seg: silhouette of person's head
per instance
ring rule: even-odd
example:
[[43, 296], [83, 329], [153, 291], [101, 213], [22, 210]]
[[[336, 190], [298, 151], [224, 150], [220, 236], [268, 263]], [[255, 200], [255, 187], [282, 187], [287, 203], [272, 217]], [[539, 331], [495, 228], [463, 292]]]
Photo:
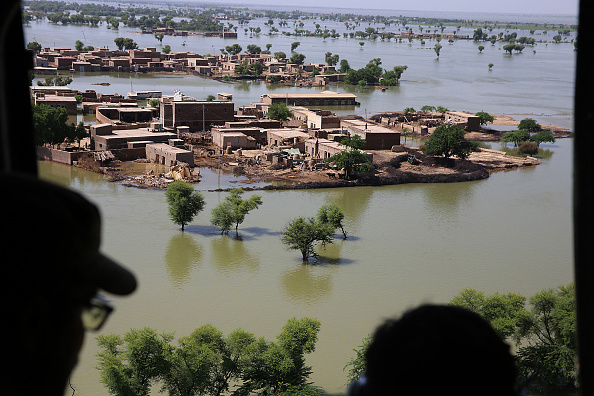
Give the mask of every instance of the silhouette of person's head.
[[399, 319], [390, 319], [378, 327], [366, 354], [366, 379], [365, 396], [394, 395], [436, 396], [511, 396], [516, 394], [516, 369], [508, 344], [502, 341], [489, 324], [480, 316], [463, 308], [444, 305], [424, 305], [407, 312]]
[[2, 222], [4, 226], [2, 279], [3, 323], [2, 327], [3, 351], [9, 365], [2, 370], [3, 389], [9, 394], [62, 395], [83, 343], [85, 329], [97, 328], [111, 309], [94, 297], [100, 291], [121, 295], [132, 293], [136, 287], [136, 280], [133, 274], [99, 252], [101, 226], [98, 208], [79, 194], [69, 189], [28, 176], [1, 174], [0, 179], [3, 190], [0, 200], [4, 212]]

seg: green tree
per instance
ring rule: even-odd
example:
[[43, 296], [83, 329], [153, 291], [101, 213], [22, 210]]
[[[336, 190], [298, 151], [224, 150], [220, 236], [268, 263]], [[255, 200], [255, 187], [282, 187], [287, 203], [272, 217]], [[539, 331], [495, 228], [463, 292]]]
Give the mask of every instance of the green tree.
[[171, 52], [171, 48], [170, 45], [166, 44], [168, 45], [163, 46], [162, 52], [165, 54], [169, 54]]
[[221, 229], [221, 234], [227, 234], [233, 225], [237, 234], [239, 224], [243, 223], [246, 215], [251, 211], [258, 208], [262, 203], [261, 195], [253, 195], [247, 199], [242, 199], [242, 195], [244, 194], [244, 190], [240, 188], [235, 188], [229, 192], [231, 193], [225, 198], [225, 200], [212, 210], [211, 219], [211, 223]]
[[226, 46], [225, 49], [228, 54], [233, 55], [239, 54], [242, 50], [242, 47], [238, 44], [236, 43], [230, 46]]
[[43, 104], [33, 105], [33, 124], [35, 132], [35, 144], [39, 146], [46, 144], [52, 144], [50, 145], [60, 144], [66, 141], [79, 141], [87, 135], [84, 125], [82, 121], [77, 125], [68, 122], [68, 114], [64, 108], [56, 108]]
[[439, 44], [435, 44], [434, 49], [435, 52], [438, 58], [439, 58], [441, 49], [442, 49], [442, 46]]
[[338, 54], [334, 54], [334, 55], [330, 52], [326, 52], [325, 55], [325, 61], [329, 66], [333, 66], [337, 64], [339, 61], [339, 56]]
[[161, 45], [164, 38], [164, 34], [162, 33], [158, 33], [154, 35], [155, 39], [157, 39], [158, 40]]
[[306, 57], [304, 54], [296, 53], [294, 53], [289, 60], [289, 63], [294, 64], [301, 65], [303, 64]]
[[513, 142], [515, 147], [517, 147], [520, 143], [525, 142], [530, 140], [530, 133], [527, 131], [519, 130], [515, 130], [517, 131], [511, 131], [505, 132], [502, 136], [500, 140], [503, 142]]
[[488, 69], [491, 70], [494, 65], [493, 63], [489, 63], [488, 65]]
[[315, 247], [317, 243], [325, 244], [332, 243], [332, 239], [335, 229], [333, 225], [319, 221], [314, 218], [307, 218], [299, 217], [289, 223], [282, 234], [281, 240], [288, 245], [289, 249], [301, 251], [303, 262], [307, 261], [311, 257], [317, 257]]
[[29, 42], [27, 45], [27, 49], [32, 51], [39, 52], [42, 50], [42, 45], [36, 41], [32, 41], [34, 42]]
[[158, 108], [160, 105], [160, 100], [156, 98], [151, 98], [148, 102], [149, 106], [156, 108]]
[[443, 106], [437, 106], [436, 109], [436, 111], [443, 114], [449, 111], [449, 109]]
[[84, 47], [84, 43], [82, 41], [78, 40], [75, 43], [75, 50], [81, 52], [79, 51], [83, 51]]
[[521, 130], [531, 132], [536, 132], [541, 130], [542, 129], [541, 125], [537, 123], [534, 119], [530, 118], [525, 118], [527, 119], [523, 119], [519, 122], [518, 129]]
[[478, 313], [491, 323], [493, 327], [503, 339], [512, 339], [516, 345], [516, 360], [521, 385], [529, 392], [544, 393], [552, 393], [560, 391], [575, 391], [577, 378], [576, 371], [576, 333], [575, 310], [575, 292], [573, 283], [568, 285], [540, 291], [528, 299], [521, 295], [513, 293], [502, 294], [498, 293], [488, 296], [482, 292], [472, 289], [465, 289], [451, 300], [450, 304], [464, 307]]
[[464, 138], [464, 131], [460, 126], [453, 124], [442, 124], [436, 128], [429, 138], [425, 146], [424, 152], [425, 154], [437, 156], [442, 155], [447, 159], [452, 156], [456, 156], [461, 159], [466, 159], [469, 155], [474, 146], [472, 143]]
[[545, 142], [549, 142], [554, 143], [555, 139], [554, 134], [550, 131], [546, 130], [542, 130], [530, 136], [530, 140], [535, 143], [538, 147], [541, 143]]
[[295, 41], [297, 42], [292, 42], [291, 45], [291, 52], [293, 52], [298, 46], [299, 48], [300, 43], [301, 42]]
[[345, 216], [341, 208], [334, 204], [323, 205], [318, 211], [317, 214], [317, 219], [319, 222], [331, 224], [335, 229], [340, 229], [343, 234], [343, 239], [347, 239], [347, 234], [345, 230], [342, 222]]
[[204, 208], [205, 204], [204, 198], [200, 192], [194, 190], [194, 188], [191, 184], [181, 180], [177, 180], [170, 183], [165, 191], [165, 195], [168, 206], [169, 215], [171, 220], [176, 224], [181, 226], [182, 231], [184, 231], [184, 227]]
[[425, 105], [421, 107], [421, 111], [426, 112], [433, 112], [437, 109], [433, 106], [427, 105]]
[[491, 115], [483, 111], [475, 113], [475, 116], [479, 117], [480, 126], [481, 125], [486, 125], [488, 122], [493, 123], [494, 121], [494, 117]]
[[137, 49], [138, 47], [137, 43], [133, 41], [134, 40], [130, 38], [118, 37], [114, 40], [114, 42], [120, 51], [126, 49], [124, 50], [128, 50]]
[[553, 38], [553, 39], [555, 43], [559, 43], [562, 39], [561, 35], [555, 35]]
[[274, 103], [269, 106], [267, 114], [269, 118], [277, 120], [282, 122], [290, 119], [293, 115], [293, 111], [288, 108], [286, 104], [282, 103]]
[[338, 144], [347, 148], [335, 154], [326, 160], [331, 163], [344, 170], [346, 179], [350, 179], [355, 174], [368, 172], [373, 169], [369, 160], [369, 156], [361, 150], [365, 144], [365, 140], [361, 139], [358, 135], [353, 135], [355, 136], [343, 138]]
[[249, 54], [259, 54], [262, 52], [261, 47], [260, 47], [255, 44], [249, 44], [248, 46], [247, 44], [246, 53]]
[[412, 107], [408, 107], [403, 110], [403, 114], [404, 116], [414, 113], [416, 113], [416, 110]]
[[353, 350], [355, 353], [355, 357], [348, 362], [343, 369], [343, 370], [349, 367], [349, 370], [347, 375], [347, 379], [349, 383], [357, 380], [366, 372], [365, 354], [371, 342], [372, 338], [371, 337], [367, 337], [362, 340], [362, 344]]
[[169, 343], [173, 338], [173, 334], [164, 333], [160, 335], [154, 330], [149, 328], [130, 330], [123, 338], [117, 335], [101, 335], [97, 337], [98, 345], [102, 349], [98, 354], [99, 359], [98, 368], [101, 372], [101, 379], [111, 395], [120, 396], [129, 395], [146, 396], [150, 395], [150, 388], [168, 367], [167, 357], [172, 352]]
[[348, 61], [345, 59], [341, 59], [340, 61], [340, 65], [339, 72], [342, 73], [347, 73], [351, 68]]
[[277, 60], [286, 59], [286, 54], [284, 52], [280, 51], [274, 53], [274, 56]]
[[485, 47], [481, 45], [479, 46], [478, 47], [479, 53], [483, 53], [481, 52], [483, 51]]

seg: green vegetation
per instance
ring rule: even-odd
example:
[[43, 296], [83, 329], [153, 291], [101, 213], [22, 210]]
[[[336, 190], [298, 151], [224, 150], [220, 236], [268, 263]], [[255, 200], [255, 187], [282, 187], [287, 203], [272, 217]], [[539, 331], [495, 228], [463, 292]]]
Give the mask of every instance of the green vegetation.
[[26, 47], [29, 50], [33, 51], [38, 52], [42, 50], [42, 45], [36, 41], [32, 41], [34, 42], [29, 42]]
[[38, 105], [33, 105], [33, 124], [35, 132], [35, 144], [39, 146], [46, 144], [54, 145], [63, 143], [66, 141], [73, 142], [75, 141], [80, 142], [81, 139], [88, 136], [82, 121], [77, 125], [68, 122], [68, 114], [64, 108], [56, 108], [43, 104]]
[[484, 112], [485, 111], [482, 111], [475, 113], [475, 116], [479, 117], [480, 126], [481, 125], [485, 125], [488, 123], [493, 123], [494, 121], [494, 117], [488, 113]]
[[261, 195], [253, 195], [247, 199], [242, 199], [242, 195], [244, 194], [244, 190], [240, 188], [236, 188], [230, 191], [230, 193], [225, 199], [225, 200], [213, 209], [211, 215], [211, 224], [221, 229], [221, 234], [227, 234], [234, 225], [237, 236], [238, 227], [244, 220], [246, 215], [251, 211], [258, 208], [262, 203]]
[[303, 64], [306, 57], [304, 54], [296, 53], [295, 53], [290, 57], [289, 62], [289, 63], [298, 65], [302, 65]]
[[274, 103], [269, 106], [267, 114], [269, 118], [277, 120], [282, 122], [288, 120], [293, 116], [293, 112], [288, 108], [286, 104], [282, 103]]
[[123, 50], [129, 50], [136, 49], [138, 48], [138, 44], [132, 39], [131, 38], [117, 37], [114, 41], [114, 42], [120, 51]]
[[518, 125], [518, 129], [525, 131], [532, 132], [536, 132], [541, 130], [542, 129], [541, 125], [537, 123], [534, 119], [530, 118], [525, 118], [527, 119], [522, 119]]
[[152, 98], [148, 100], [148, 105], [152, 107], [157, 108], [160, 106], [160, 100], [156, 98]]
[[205, 202], [204, 198], [200, 192], [194, 190], [194, 188], [191, 184], [181, 180], [177, 180], [170, 183], [165, 191], [165, 195], [168, 206], [168, 210], [170, 218], [175, 224], [180, 225], [183, 233], [186, 224], [187, 224], [205, 207]]
[[245, 59], [240, 65], [235, 66], [234, 72], [238, 75], [245, 76], [260, 76], [264, 70], [264, 66], [259, 62], [248, 63]]
[[118, 396], [134, 395], [148, 396], [153, 386], [161, 385], [161, 392], [171, 395], [227, 395], [233, 385], [237, 388], [233, 390], [233, 395], [261, 394], [289, 394], [318, 395], [321, 391], [307, 383], [312, 369], [305, 364], [305, 355], [314, 352], [321, 324], [318, 320], [305, 317], [289, 319], [275, 341], [269, 341], [242, 329], [236, 329], [226, 336], [212, 324], [206, 324], [196, 329], [188, 336], [179, 337], [177, 345], [172, 344], [174, 333], [157, 333], [153, 328], [132, 329], [123, 336], [114, 334], [97, 336], [97, 341], [100, 348], [98, 368], [101, 373], [101, 380], [111, 395]]
[[429, 155], [438, 156], [443, 156], [447, 159], [452, 156], [456, 156], [461, 159], [466, 159], [475, 146], [473, 142], [469, 141], [464, 138], [464, 131], [460, 126], [453, 124], [442, 124], [436, 128], [429, 138], [425, 146], [424, 153]]
[[44, 81], [38, 80], [37, 83], [38, 86], [64, 86], [69, 85], [73, 81], [72, 77], [68, 76], [64, 77], [59, 75], [55, 77], [45, 77]]
[[315, 250], [316, 243], [320, 243], [324, 246], [329, 243], [332, 243], [332, 237], [335, 231], [335, 227], [331, 224], [327, 222], [322, 222], [314, 218], [307, 218], [299, 217], [289, 223], [282, 234], [281, 240], [288, 245], [289, 249], [301, 251], [303, 261], [306, 262], [311, 257], [317, 257]]
[[345, 216], [341, 208], [334, 204], [329, 204], [321, 207], [318, 211], [317, 216], [317, 220], [322, 223], [327, 223], [333, 226], [336, 231], [339, 227], [343, 234], [343, 239], [347, 239], [347, 234], [345, 230], [342, 222]]
[[382, 63], [380, 58], [374, 58], [363, 68], [357, 70], [348, 68], [344, 81], [346, 84], [357, 85], [377, 85], [379, 84], [389, 86], [397, 85], [402, 74], [407, 68], [407, 66], [396, 66], [391, 70], [385, 70], [380, 67], [381, 63]]
[[326, 160], [337, 167], [344, 170], [346, 179], [351, 179], [354, 175], [371, 171], [373, 169], [367, 154], [361, 150], [365, 144], [365, 140], [363, 140], [357, 135], [343, 138], [338, 145], [345, 146], [345, 150], [335, 154]]
[[573, 284], [540, 291], [527, 300], [525, 296], [513, 293], [487, 295], [474, 289], [465, 289], [452, 299], [450, 303], [476, 312], [488, 320], [502, 338], [512, 340], [517, 345], [516, 360], [519, 372], [520, 382], [527, 390], [535, 392], [574, 391], [576, 387], [576, 348], [575, 293]]

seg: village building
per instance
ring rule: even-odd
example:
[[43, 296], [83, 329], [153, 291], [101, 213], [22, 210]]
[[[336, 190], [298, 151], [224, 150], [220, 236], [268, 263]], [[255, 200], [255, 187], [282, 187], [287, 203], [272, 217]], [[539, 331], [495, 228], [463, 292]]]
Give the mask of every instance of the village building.
[[158, 117], [158, 109], [150, 107], [122, 106], [101, 106], [96, 108], [96, 117], [97, 123], [102, 124], [122, 125], [127, 124], [132, 124], [137, 127], [148, 127], [154, 118]]
[[173, 128], [180, 126], [188, 126], [191, 132], [208, 130], [213, 126], [223, 126], [225, 122], [234, 120], [234, 103], [229, 101], [205, 101], [189, 100], [178, 91], [173, 97], [163, 97], [161, 103], [160, 116], [164, 127]]
[[338, 141], [322, 138], [316, 138], [305, 141], [304, 146], [304, 152], [310, 155], [314, 159], [320, 158], [325, 160], [340, 152], [344, 150], [344, 146], [341, 146]]
[[356, 119], [350, 119], [346, 120], [341, 120], [341, 127], [347, 130], [350, 135], [356, 135], [366, 142], [363, 149], [368, 150], [388, 150], [395, 146], [400, 145], [400, 132], [377, 125], [364, 120]]
[[329, 110], [314, 109], [310, 109], [298, 106], [290, 107], [293, 113], [293, 119], [302, 121], [305, 126], [310, 129], [323, 129], [340, 128], [340, 119], [333, 113]]
[[175, 166], [184, 163], [192, 167], [194, 166], [194, 159], [193, 152], [177, 146], [179, 139], [171, 139], [166, 143], [150, 143], [145, 145], [146, 158], [152, 162], [168, 166]]
[[319, 106], [356, 105], [360, 104], [356, 100], [356, 95], [348, 93], [340, 93], [332, 91], [326, 91], [316, 94], [265, 94], [261, 96], [261, 101], [263, 104], [270, 105], [274, 103], [285, 103], [286, 105], [299, 106]]
[[158, 128], [141, 128], [119, 129], [110, 123], [98, 123], [90, 126], [90, 142], [91, 150], [108, 151], [108, 150], [132, 148], [142, 147], [152, 143], [162, 143], [167, 142], [171, 139], [178, 139], [175, 133], [165, 131]]
[[252, 149], [257, 147], [257, 140], [251, 136], [248, 136], [241, 128], [235, 129], [216, 128], [211, 132], [213, 144], [224, 149], [230, 146], [233, 150], [240, 149]]
[[464, 128], [467, 132], [474, 131], [480, 131], [480, 117], [461, 112], [448, 111], [444, 115], [444, 122], [449, 123], [457, 124]]
[[305, 150], [305, 141], [311, 138], [309, 134], [299, 129], [292, 129], [286, 128], [284, 129], [272, 129], [266, 130], [267, 136], [267, 141], [269, 146], [283, 147], [288, 146], [294, 148], [298, 148], [302, 154]]
[[68, 115], [77, 115], [77, 101], [73, 93], [68, 95], [60, 94], [47, 94], [42, 92], [38, 92], [35, 94], [34, 101], [35, 105], [44, 104], [56, 108], [64, 108]]

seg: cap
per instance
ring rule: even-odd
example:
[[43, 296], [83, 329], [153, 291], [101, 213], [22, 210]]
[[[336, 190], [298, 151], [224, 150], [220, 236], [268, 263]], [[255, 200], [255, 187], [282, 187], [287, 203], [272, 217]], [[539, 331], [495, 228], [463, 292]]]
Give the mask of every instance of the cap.
[[80, 194], [68, 188], [27, 175], [2, 173], [0, 177], [4, 192], [0, 197], [1, 206], [6, 212], [2, 222], [8, 232], [4, 241], [6, 245], [5, 252], [12, 265], [5, 277], [6, 281], [46, 288], [53, 284], [57, 287], [66, 287], [73, 282], [83, 282], [117, 295], [126, 295], [132, 293], [137, 287], [136, 278], [129, 270], [99, 252], [101, 228], [101, 220], [98, 208]]

